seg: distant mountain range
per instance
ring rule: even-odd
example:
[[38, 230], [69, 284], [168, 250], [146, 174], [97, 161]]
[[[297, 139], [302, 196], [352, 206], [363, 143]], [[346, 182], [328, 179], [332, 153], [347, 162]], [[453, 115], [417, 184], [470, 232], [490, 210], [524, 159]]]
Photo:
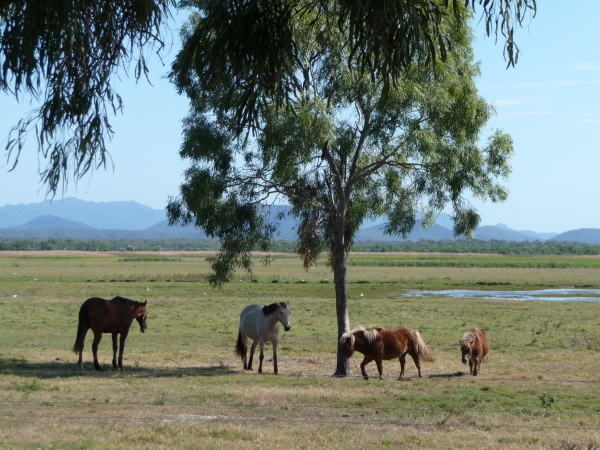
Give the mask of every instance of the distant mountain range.
[[[62, 200], [47, 201], [38, 203], [0, 206], [0, 228], [6, 228], [20, 226], [32, 228], [28, 222], [46, 216], [53, 216], [60, 218], [82, 223], [92, 228], [99, 229], [142, 230], [166, 219], [165, 210], [157, 210], [133, 201], [98, 202], [86, 201], [70, 197]], [[70, 227], [69, 223], [64, 226]]]
[[[0, 208], [0, 238], [32, 238], [47, 239], [52, 237], [62, 239], [207, 239], [203, 231], [190, 226], [168, 226], [165, 211], [151, 208], [133, 201], [105, 202], [94, 202], [71, 198], [30, 204], [8, 205]], [[480, 240], [527, 241], [567, 241], [585, 243], [600, 244], [600, 228], [574, 230], [559, 234], [514, 230], [503, 224], [493, 226], [480, 226], [475, 233], [475, 237]], [[418, 226], [406, 239], [412, 241], [453, 239], [451, 216], [441, 213], [432, 227], [424, 229]], [[400, 241], [400, 237], [384, 235], [383, 231], [386, 224], [382, 221], [373, 221], [360, 229], [355, 239], [359, 241]], [[291, 218], [285, 218], [279, 222], [280, 231], [276, 239], [287, 240], [295, 240], [296, 236], [295, 230], [296, 222]], [[284, 206], [275, 206], [272, 216], [289, 208]]]

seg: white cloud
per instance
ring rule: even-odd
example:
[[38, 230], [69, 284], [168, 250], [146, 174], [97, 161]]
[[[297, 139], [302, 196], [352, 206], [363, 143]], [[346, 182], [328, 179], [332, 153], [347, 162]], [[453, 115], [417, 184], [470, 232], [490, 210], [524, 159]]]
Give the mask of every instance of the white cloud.
[[586, 71], [600, 71], [600, 61], [591, 61], [589, 62], [575, 63], [573, 67], [577, 70]]

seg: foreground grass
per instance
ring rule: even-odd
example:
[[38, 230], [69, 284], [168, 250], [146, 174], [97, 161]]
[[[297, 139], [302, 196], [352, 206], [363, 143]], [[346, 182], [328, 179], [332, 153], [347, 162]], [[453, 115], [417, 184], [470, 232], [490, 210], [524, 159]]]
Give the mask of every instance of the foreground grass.
[[[397, 267], [387, 263], [406, 256], [378, 255], [353, 255], [356, 261], [370, 259], [370, 264], [350, 266], [350, 326], [377, 324], [389, 328], [403, 325], [419, 329], [437, 358], [435, 363], [424, 365], [424, 378], [418, 379], [411, 361], [407, 368], [408, 380], [397, 381], [398, 361], [384, 362], [384, 382], [356, 377], [334, 378], [336, 326], [331, 273], [322, 267], [306, 274], [295, 257], [280, 256], [267, 268], [257, 265], [253, 275], [243, 274], [220, 290], [212, 290], [205, 281], [209, 268], [204, 255], [190, 254], [146, 258], [135, 255], [36, 256], [0, 254], [0, 447], [129, 448], [159, 447], [258, 448], [282, 446], [297, 448], [383, 446], [465, 448], [598, 448], [600, 444], [600, 313], [597, 302], [529, 302], [399, 298], [403, 289], [457, 288], [462, 287], [528, 289], [552, 285], [595, 286], [600, 268], [572, 263], [569, 267]], [[75, 369], [75, 355], [69, 351], [75, 338], [77, 310], [84, 299], [93, 296], [109, 297], [120, 295], [149, 302], [148, 332], [141, 334], [134, 325], [127, 341], [124, 372], [109, 369], [111, 340], [107, 334], [100, 345], [100, 361], [108, 371], [96, 374], [91, 365], [91, 332], [86, 342], [83, 373]], [[263, 304], [289, 299], [292, 310], [292, 331], [283, 334], [280, 346], [280, 376], [273, 376], [269, 346], [264, 374], [244, 372], [233, 352], [240, 310], [249, 303]], [[460, 361], [458, 341], [467, 328], [478, 325], [487, 329], [493, 348], [479, 378], [469, 377]], [[357, 353], [351, 361], [354, 375], [362, 358]], [[366, 369], [375, 376], [376, 369], [373, 363]]]

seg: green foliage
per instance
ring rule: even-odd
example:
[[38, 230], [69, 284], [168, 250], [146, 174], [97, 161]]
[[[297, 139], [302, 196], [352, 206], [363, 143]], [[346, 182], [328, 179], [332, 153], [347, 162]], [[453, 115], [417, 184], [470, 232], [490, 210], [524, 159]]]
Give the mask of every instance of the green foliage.
[[549, 394], [548, 392], [545, 392], [538, 396], [541, 402], [541, 403], [544, 408], [548, 408], [553, 406], [558, 403], [558, 397], [554, 395]]
[[19, 390], [17, 391], [31, 392], [38, 391], [43, 389], [43, 386], [38, 379], [34, 378], [32, 379], [23, 381], [23, 382], [14, 385], [14, 389]]
[[[353, 251], [371, 253], [398, 252], [475, 254], [526, 255], [600, 255], [600, 245], [569, 242], [562, 243], [551, 241], [546, 242], [534, 241], [525, 241], [521, 242], [493, 240], [489, 241], [456, 239], [435, 241], [421, 240], [417, 242], [407, 241], [388, 241], [384, 242], [356, 241], [353, 246]], [[171, 239], [158, 241], [153, 239], [106, 239], [89, 241], [76, 239], [24, 239], [0, 238], [0, 251], [24, 251], [47, 250], [49, 244], [56, 250], [101, 252], [106, 251], [119, 251], [131, 244], [139, 251], [216, 251], [221, 248], [218, 240]], [[531, 261], [519, 260], [513, 264], [514, 268], [524, 264], [531, 267], [539, 266], [552, 267], [595, 267], [596, 259], [574, 260], [557, 262], [551, 259]], [[289, 241], [272, 241], [270, 251], [274, 253], [294, 253], [297, 248], [297, 243]], [[260, 250], [257, 246], [254, 250]]]
[[[463, 24], [471, 17], [472, 11], [481, 12], [481, 19], [486, 23], [486, 35], [502, 35], [505, 40], [504, 53], [510, 67], [516, 63], [519, 51], [514, 40], [515, 29], [528, 17], [536, 14], [536, 0], [469, 0], [465, 2], [428, 0], [402, 0], [391, 2], [376, 2], [365, 0], [345, 1], [308, 1], [254, 0], [230, 3], [217, 0], [186, 0], [181, 3], [182, 7], [201, 10], [193, 19], [193, 23], [184, 30], [184, 46], [174, 65], [174, 77], [179, 89], [187, 89], [187, 72], [196, 71], [200, 89], [208, 91], [221, 90], [227, 79], [229, 83], [223, 90], [218, 100], [235, 111], [231, 116], [237, 134], [242, 134], [247, 126], [256, 127], [261, 120], [262, 109], [273, 105], [278, 108], [289, 106], [289, 100], [303, 80], [295, 79], [298, 61], [305, 61], [307, 46], [335, 36], [347, 46], [346, 56], [354, 62], [353, 69], [359, 78], [381, 80], [384, 101], [415, 63], [422, 67], [435, 67], [438, 61], [447, 61], [448, 55], [456, 50], [456, 42], [447, 35], [446, 24], [451, 19]], [[339, 92], [338, 79], [330, 78], [332, 90]]]
[[68, 170], [72, 170], [75, 178], [80, 178], [91, 169], [106, 165], [107, 159], [105, 138], [111, 136], [112, 129], [108, 121], [108, 111], [116, 112], [122, 108], [122, 100], [111, 84], [111, 76], [121, 68], [127, 69], [132, 59], [136, 62], [135, 75], [138, 79], [148, 71], [143, 54], [143, 47], [155, 45], [159, 50], [163, 45], [159, 37], [160, 30], [170, 15], [169, 9], [176, 3], [172, 0], [141, 0], [125, 3], [118, 0], [86, 0], [37, 2], [25, 0], [0, 1], [0, 90], [21, 99], [24, 93], [41, 102], [41, 106], [19, 122], [13, 129], [6, 148], [15, 166], [28, 133], [36, 135], [40, 153], [49, 163], [41, 175], [49, 194], [55, 194], [61, 182], [65, 183]]
[[[186, 45], [175, 64], [176, 70], [181, 74], [193, 68], [204, 77], [203, 89], [211, 89], [233, 76], [235, 82], [219, 99], [237, 107], [236, 118], [238, 135], [249, 124], [255, 125], [261, 120], [259, 111], [271, 98], [276, 106], [286, 106], [288, 97], [293, 91], [283, 74], [294, 74], [305, 41], [296, 33], [298, 22], [305, 28], [320, 26], [324, 17], [331, 30], [339, 32], [343, 41], [348, 42], [350, 56], [356, 60], [355, 68], [363, 78], [381, 78], [384, 99], [413, 63], [428, 67], [445, 60], [455, 45], [443, 30], [449, 16], [462, 23], [469, 19], [471, 11], [479, 12], [486, 25], [486, 34], [504, 37], [504, 53], [510, 66], [516, 63], [519, 51], [514, 41], [514, 31], [527, 17], [535, 15], [536, 0], [471, 0], [464, 3], [430, 0], [386, 2], [356, 1], [306, 1], [257, 0], [234, 2], [184, 0], [177, 6], [192, 9], [200, 4], [207, 12], [201, 22], [204, 33], [189, 27], [186, 32]], [[50, 194], [55, 194], [61, 182], [66, 183], [69, 170], [77, 178], [107, 162], [106, 138], [113, 135], [107, 112], [122, 109], [121, 96], [113, 89], [111, 78], [120, 68], [127, 72], [133, 59], [135, 77], [139, 78], [148, 72], [143, 51], [163, 48], [160, 34], [175, 0], [144, 0], [127, 3], [112, 0], [108, 1], [35, 2], [24, 0], [11, 0], [0, 3], [0, 89], [21, 100], [24, 92], [42, 104], [15, 126], [6, 147], [15, 166], [28, 133], [36, 135], [40, 155], [49, 162], [41, 177]]]

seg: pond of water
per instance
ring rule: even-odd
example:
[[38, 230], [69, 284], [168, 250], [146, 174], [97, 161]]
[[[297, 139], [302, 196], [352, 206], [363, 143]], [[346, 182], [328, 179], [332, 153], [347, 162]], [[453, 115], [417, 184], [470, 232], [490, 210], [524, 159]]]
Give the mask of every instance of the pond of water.
[[400, 298], [420, 298], [431, 297], [454, 298], [464, 299], [473, 298], [481, 299], [502, 300], [531, 301], [576, 301], [600, 302], [600, 290], [565, 288], [561, 289], [548, 289], [529, 291], [501, 291], [467, 290], [407, 290], [400, 294]]

